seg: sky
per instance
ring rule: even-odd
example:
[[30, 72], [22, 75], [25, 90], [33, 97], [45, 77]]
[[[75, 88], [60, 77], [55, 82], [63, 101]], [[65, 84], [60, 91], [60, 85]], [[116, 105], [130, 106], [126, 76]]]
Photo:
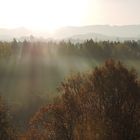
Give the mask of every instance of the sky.
[[32, 29], [39, 29], [37, 30], [48, 29], [53, 30], [60, 27], [65, 26], [76, 26], [93, 25], [97, 25], [97, 24], [101, 25], [105, 24], [114, 25], [121, 25], [140, 24], [140, 0], [0, 0], [0, 28], [9, 28], [26, 27]]

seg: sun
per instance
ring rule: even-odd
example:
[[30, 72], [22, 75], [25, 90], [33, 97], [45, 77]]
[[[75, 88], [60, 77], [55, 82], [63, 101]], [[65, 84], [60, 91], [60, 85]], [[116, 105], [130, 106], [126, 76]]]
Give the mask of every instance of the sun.
[[3, 0], [5, 1], [0, 0], [1, 1], [0, 10], [0, 17], [1, 21], [0, 23], [0, 27], [12, 28], [21, 27], [26, 27], [30, 29], [37, 30], [47, 30], [52, 33], [53, 32], [57, 29], [61, 27], [68, 26], [79, 26], [88, 25], [92, 23], [93, 24], [97, 23], [97, 21], [100, 21], [99, 16], [99, 1], [97, 0], [11, 0]]
[[34, 8], [32, 9], [33, 11], [31, 12], [32, 16], [32, 20], [30, 20], [30, 24], [42, 28], [40, 27], [46, 28], [50, 30], [53, 30], [59, 27], [64, 26], [73, 25], [77, 25], [81, 23], [82, 21], [83, 16], [86, 9], [86, 0], [42, 0], [35, 3], [34, 4]]
[[[87, 9], [87, 0], [19, 0], [15, 0], [9, 1], [11, 0], [6, 0], [4, 1], [3, 2], [3, 7], [7, 7], [6, 9], [4, 8], [0, 10], [1, 13], [5, 13], [3, 15], [5, 21], [5, 25], [13, 27], [22, 26], [28, 27], [32, 29], [48, 29], [50, 32], [56, 29], [57, 28], [64, 26], [69, 26], [69, 25], [73, 26], [79, 25], [82, 23], [84, 15]], [[8, 9], [7, 11], [5, 10]], [[7, 4], [8, 2], [8, 6]]]

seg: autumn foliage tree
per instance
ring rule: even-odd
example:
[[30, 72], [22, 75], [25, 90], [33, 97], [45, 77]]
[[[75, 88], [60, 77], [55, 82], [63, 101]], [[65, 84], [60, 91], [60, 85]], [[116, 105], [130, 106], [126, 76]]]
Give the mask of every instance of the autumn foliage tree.
[[72, 76], [60, 84], [59, 92], [61, 96], [56, 102], [50, 106], [47, 106], [46, 109], [41, 109], [37, 114], [32, 121], [32, 126], [36, 128], [35, 124], [41, 124], [41, 132], [46, 130], [46, 139], [57, 140], [113, 140], [139, 140], [140, 138], [140, 84], [136, 73], [134, 69], [129, 70], [121, 63], [117, 61], [112, 60], [108, 60], [102, 67], [97, 67], [89, 73], [83, 74], [77, 74]]
[[120, 62], [115, 63], [115, 62], [111, 60], [106, 62], [104, 66], [101, 68], [96, 68], [93, 73], [94, 95], [95, 93], [94, 102], [94, 106], [95, 110], [93, 114], [96, 112], [98, 120], [101, 124], [102, 127], [104, 128], [100, 135], [101, 136], [105, 139], [128, 140], [136, 140], [140, 138], [140, 127], [139, 118], [140, 112], [139, 108], [140, 96], [140, 87], [136, 72], [133, 69], [129, 71], [129, 70], [124, 67]]
[[1, 97], [0, 98], [0, 140], [16, 140], [16, 134], [11, 124], [10, 120], [11, 120], [7, 106], [5, 105]]

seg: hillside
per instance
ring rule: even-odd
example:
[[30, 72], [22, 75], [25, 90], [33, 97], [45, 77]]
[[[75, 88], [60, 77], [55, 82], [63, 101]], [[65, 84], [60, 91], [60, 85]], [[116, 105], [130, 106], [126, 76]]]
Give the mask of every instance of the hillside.
[[121, 40], [119, 41], [130, 40], [139, 40], [140, 36], [140, 25], [129, 25], [119, 26], [101, 25], [89, 25], [91, 26], [71, 27], [66, 27], [60, 28], [56, 30], [51, 33], [50, 32], [46, 30], [42, 31], [36, 31], [28, 29], [27, 29], [23, 27], [12, 29], [5, 29], [1, 28], [0, 31], [0, 40], [4, 40], [8, 41], [13, 39], [14, 38], [22, 39], [26, 38], [31, 35], [35, 36], [37, 38], [53, 39], [57, 40], [66, 39], [76, 39], [83, 40], [93, 38], [91, 39], [100, 40], [109, 40], [114, 41]]

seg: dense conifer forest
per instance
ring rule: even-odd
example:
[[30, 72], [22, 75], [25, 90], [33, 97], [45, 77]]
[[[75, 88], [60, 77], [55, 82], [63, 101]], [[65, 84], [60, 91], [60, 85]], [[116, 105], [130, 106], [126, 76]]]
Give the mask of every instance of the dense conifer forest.
[[0, 140], [139, 140], [140, 138], [140, 79], [140, 41], [129, 41], [119, 42], [104, 41], [96, 42], [91, 39], [80, 43], [74, 43], [70, 41], [62, 41], [58, 42], [52, 41], [19, 41], [14, 38], [12, 42], [0, 42]]

